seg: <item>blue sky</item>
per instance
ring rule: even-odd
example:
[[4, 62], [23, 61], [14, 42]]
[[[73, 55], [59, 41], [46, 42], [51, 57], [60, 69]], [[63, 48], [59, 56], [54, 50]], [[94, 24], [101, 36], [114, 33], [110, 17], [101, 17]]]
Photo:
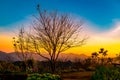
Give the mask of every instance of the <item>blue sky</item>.
[[[7, 28], [9, 29], [11, 27], [11, 29], [14, 28], [14, 27], [10, 26], [16, 24], [17, 22], [20, 23], [21, 21], [21, 26], [23, 21], [27, 20], [29, 19], [25, 19], [29, 16], [31, 16], [37, 13], [36, 8], [36, 4], [40, 4], [42, 9], [51, 10], [56, 10], [60, 12], [65, 12], [70, 13], [75, 15], [80, 16], [84, 19], [93, 24], [96, 25], [97, 28], [101, 30], [106, 30], [112, 28], [112, 26], [114, 22], [114, 20], [119, 20], [120, 18], [120, 0], [0, 0], [0, 28]], [[20, 24], [19, 25], [16, 26], [20, 26]]]
[[[45, 9], [49, 11], [57, 10], [57, 11], [61, 13], [62, 12], [73, 14], [73, 15], [79, 17], [77, 18], [81, 18], [81, 17], [85, 20], [85, 24], [88, 24], [88, 27], [90, 26], [90, 30], [89, 31], [89, 27], [87, 32], [87, 29], [86, 32], [90, 38], [87, 43], [87, 46], [82, 48], [85, 53], [89, 52], [91, 53], [96, 50], [102, 47], [109, 50], [111, 54], [112, 56], [115, 51], [120, 53], [119, 49], [120, 41], [120, 0], [0, 0], [0, 50], [2, 51], [6, 51], [11, 52], [11, 49], [13, 52], [13, 47], [11, 41], [12, 41], [12, 37], [14, 37], [14, 32], [18, 31], [18, 28], [23, 25], [31, 24], [31, 19], [35, 18], [33, 17], [33, 15], [37, 15], [36, 6], [38, 4], [40, 4], [41, 8], [41, 9]], [[77, 52], [80, 53], [81, 53], [81, 51]], [[77, 49], [80, 50], [81, 48]], [[30, 18], [32, 17], [34, 18]], [[114, 53], [116, 54], [118, 53]], [[119, 47], [116, 47], [117, 46]]]

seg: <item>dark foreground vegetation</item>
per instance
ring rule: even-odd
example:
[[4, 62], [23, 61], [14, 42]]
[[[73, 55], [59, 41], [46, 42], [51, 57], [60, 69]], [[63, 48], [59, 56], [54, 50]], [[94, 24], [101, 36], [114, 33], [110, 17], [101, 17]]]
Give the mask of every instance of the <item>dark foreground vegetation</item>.
[[[36, 61], [32, 59], [27, 60], [26, 64], [24, 61], [9, 62], [1, 61], [0, 62], [0, 80], [120, 80], [120, 66], [116, 64], [117, 65], [113, 64], [113, 62], [112, 58], [110, 63], [109, 61], [111, 60], [109, 58], [104, 58], [97, 60], [97, 57], [94, 58], [92, 54], [92, 57], [90, 57], [84, 60], [76, 59], [73, 61], [68, 60], [62, 61], [64, 60], [58, 60], [56, 63], [56, 71], [53, 75], [50, 68], [50, 64], [49, 61]], [[102, 59], [102, 63], [101, 61]]]
[[[100, 51], [92, 53], [91, 57], [89, 57], [83, 60], [84, 59], [79, 59], [75, 58], [75, 59], [71, 61], [66, 59], [57, 60], [55, 64], [55, 73], [52, 73], [51, 66], [50, 62], [46, 60], [47, 61], [36, 61], [33, 59], [29, 59], [25, 62], [26, 61], [18, 61], [12, 62], [0, 61], [0, 80], [120, 80], [120, 67], [119, 63], [120, 55], [116, 55], [118, 56], [116, 58], [112, 58], [106, 57], [107, 55], [107, 51], [102, 48], [101, 47]], [[102, 57], [101, 58], [98, 56], [102, 55]], [[117, 62], [118, 60], [118, 63], [114, 63]]]
[[17, 74], [19, 73], [15, 74], [17, 73], [13, 73], [11, 74], [0, 74], [0, 80], [61, 80], [60, 76], [58, 75], [48, 73], [44, 74], [34, 73], [30, 74], [26, 73], [20, 74], [22, 73]]
[[91, 79], [94, 80], [120, 80], [120, 66], [118, 67], [109, 67], [101, 66], [97, 68], [94, 74]]

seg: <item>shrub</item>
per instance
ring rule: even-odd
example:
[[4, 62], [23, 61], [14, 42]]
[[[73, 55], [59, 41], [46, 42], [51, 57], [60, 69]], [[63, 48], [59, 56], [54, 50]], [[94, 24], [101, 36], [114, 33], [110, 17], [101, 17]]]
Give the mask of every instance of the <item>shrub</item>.
[[29, 75], [27, 79], [28, 80], [61, 80], [60, 76], [59, 75], [49, 74], [51, 73], [41, 74], [36, 73]]
[[36, 73], [32, 74], [30, 74], [27, 79], [28, 80], [42, 80], [40, 78], [40, 74]]
[[14, 65], [14, 64], [6, 62], [0, 62], [0, 73], [5, 73], [18, 72], [20, 71], [19, 67]]
[[98, 67], [95, 72], [93, 76], [92, 75], [92, 80], [120, 80], [120, 68], [116, 67], [108, 68], [109, 67], [100, 66], [102, 67]]

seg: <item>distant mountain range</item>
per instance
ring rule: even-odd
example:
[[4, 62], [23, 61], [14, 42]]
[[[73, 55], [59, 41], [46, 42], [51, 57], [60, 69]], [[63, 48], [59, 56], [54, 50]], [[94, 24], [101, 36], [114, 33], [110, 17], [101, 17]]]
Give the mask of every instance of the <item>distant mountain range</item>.
[[17, 61], [18, 59], [11, 54], [4, 52], [0, 51], [0, 61]]
[[[68, 60], [75, 61], [73, 60], [79, 59], [83, 60], [89, 57], [84, 54], [80, 54], [70, 53], [64, 54], [66, 53], [61, 53], [58, 60], [64, 60], [62, 61]], [[20, 56], [18, 57], [17, 53], [13, 52], [12, 53], [8, 53], [0, 51], [0, 61], [18, 61], [22, 60], [20, 59], [22, 55], [18, 55]], [[27, 56], [34, 59], [35, 60], [40, 60], [38, 61], [46, 60], [44, 58], [37, 54], [27, 54]], [[49, 57], [49, 55], [47, 54], [43, 54], [44, 56]]]

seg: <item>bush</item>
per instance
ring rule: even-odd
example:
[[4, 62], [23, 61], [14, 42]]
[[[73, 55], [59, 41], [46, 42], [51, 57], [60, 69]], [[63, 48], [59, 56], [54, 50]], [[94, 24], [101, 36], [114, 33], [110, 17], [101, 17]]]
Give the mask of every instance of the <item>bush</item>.
[[28, 80], [61, 80], [60, 76], [59, 75], [49, 74], [51, 73], [41, 74], [36, 73], [29, 75], [27, 79]]
[[102, 67], [98, 67], [95, 72], [93, 76], [92, 75], [92, 80], [120, 80], [120, 68], [116, 67], [108, 68], [109, 67], [100, 66]]
[[0, 62], [0, 73], [5, 73], [18, 72], [20, 71], [19, 67], [14, 65], [14, 64], [6, 62]]

